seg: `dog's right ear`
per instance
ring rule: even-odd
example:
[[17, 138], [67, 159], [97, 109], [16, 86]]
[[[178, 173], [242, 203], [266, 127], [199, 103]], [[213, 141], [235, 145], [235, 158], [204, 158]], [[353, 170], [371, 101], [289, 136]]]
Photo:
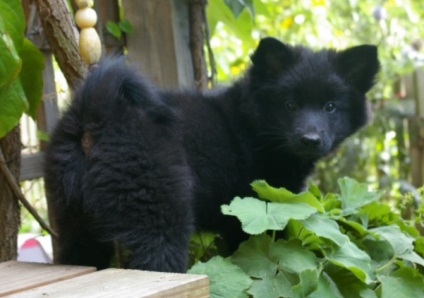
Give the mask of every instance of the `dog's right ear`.
[[294, 59], [293, 54], [291, 47], [272, 37], [268, 37], [261, 40], [257, 48], [251, 57], [253, 65], [252, 69], [253, 73], [263, 77], [272, 77], [277, 75], [284, 69], [290, 65], [291, 65]]

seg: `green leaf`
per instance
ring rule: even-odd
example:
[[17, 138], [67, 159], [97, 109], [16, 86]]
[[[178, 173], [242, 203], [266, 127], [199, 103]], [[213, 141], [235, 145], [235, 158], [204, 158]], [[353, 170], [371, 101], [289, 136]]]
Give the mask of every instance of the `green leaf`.
[[299, 274], [305, 270], [314, 269], [318, 268], [318, 260], [314, 253], [304, 248], [299, 240], [294, 239], [287, 242], [281, 239], [277, 241], [271, 245], [270, 255], [272, 259], [278, 259], [278, 268], [282, 271], [290, 273], [294, 273]]
[[37, 130], [36, 135], [38, 140], [48, 142], [50, 141], [50, 134], [48, 132], [40, 130]]
[[293, 295], [294, 298], [299, 298], [310, 297], [309, 295], [316, 290], [317, 290], [318, 286], [318, 276], [319, 278], [318, 271], [315, 269], [307, 269], [309, 270], [302, 271], [299, 276], [300, 280], [300, 282], [296, 285], [292, 287], [292, 291]]
[[[377, 298], [377, 295], [371, 289], [372, 285], [368, 286], [356, 277], [352, 272], [345, 269], [341, 267], [331, 264], [330, 264], [325, 267], [325, 271], [337, 287], [337, 288], [341, 295], [345, 298], [356, 298], [360, 297], [367, 298]], [[320, 296], [323, 297], [328, 297], [326, 296]]]
[[363, 216], [365, 215], [369, 223], [375, 226], [389, 225], [399, 220], [399, 215], [395, 214], [391, 209], [389, 205], [384, 203], [378, 202], [373, 202], [361, 208], [359, 214]]
[[304, 203], [269, 203], [253, 198], [246, 198], [242, 199], [237, 196], [230, 204], [221, 206], [222, 214], [235, 216], [242, 222], [242, 228], [246, 233], [254, 235], [260, 234], [268, 230], [280, 230], [284, 229], [290, 219], [305, 219], [315, 213], [316, 209]]
[[236, 19], [233, 14], [229, 7], [226, 5], [224, 1], [221, 0], [217, 1], [210, 1], [207, 6], [208, 24], [212, 34], [214, 29], [218, 23], [223, 23], [229, 30], [233, 32], [234, 36], [241, 40], [244, 44], [252, 48], [256, 45], [251, 35], [253, 27], [253, 21], [252, 16], [247, 10], [243, 10]]
[[343, 298], [342, 294], [340, 292], [337, 288], [336, 284], [335, 283], [327, 273], [323, 272], [319, 277], [317, 289], [308, 296], [308, 298], [323, 298], [321, 297], [330, 298]]
[[278, 297], [291, 297], [291, 292], [292, 284], [285, 274], [280, 272], [273, 276], [269, 276], [266, 278], [257, 280], [253, 280], [253, 283], [251, 287], [248, 291], [248, 293], [255, 297], [280, 298]]
[[352, 230], [359, 234], [359, 236], [365, 236], [367, 233], [368, 235], [368, 231], [364, 226], [357, 222], [350, 220], [345, 219], [347, 218], [341, 217], [337, 217], [336, 219], [344, 228], [348, 230]]
[[108, 21], [105, 25], [106, 28], [109, 33], [116, 38], [119, 39], [121, 38], [122, 34], [120, 27], [117, 23], [110, 21]]
[[388, 226], [384, 226], [371, 229], [369, 231], [376, 235], [377, 235], [386, 240], [390, 243], [396, 255], [400, 255], [414, 251], [413, 250], [413, 244], [414, 238], [410, 237], [410, 236], [403, 233], [397, 225], [392, 225]]
[[1, 52], [0, 61], [0, 89], [6, 88], [12, 81], [16, 79], [20, 71], [22, 66], [22, 62], [14, 45], [13, 41], [10, 36], [6, 33], [0, 31], [0, 54]]
[[342, 208], [345, 214], [357, 213], [357, 209], [374, 201], [378, 200], [381, 196], [383, 192], [375, 191], [368, 191], [368, 185], [364, 183], [360, 183], [353, 179], [345, 177], [338, 180], [338, 183], [341, 190], [341, 194], [340, 198], [342, 202]]
[[253, 0], [224, 0], [224, 1], [228, 7], [229, 7], [233, 14], [236, 19], [239, 15], [244, 9], [244, 8], [248, 8], [252, 14], [253, 16], [254, 14]]
[[257, 180], [253, 182], [252, 181], [251, 185], [253, 189], [258, 195], [259, 198], [269, 200], [267, 201], [276, 202], [288, 203], [297, 202], [302, 202], [310, 205], [315, 208], [320, 212], [324, 211], [323, 207], [314, 194], [308, 191], [303, 192], [299, 194], [295, 194], [284, 188], [276, 188], [269, 185], [266, 181], [262, 180]]
[[25, 39], [23, 45], [20, 55], [23, 61], [22, 68], [20, 75], [21, 82], [29, 105], [28, 114], [35, 120], [37, 113], [40, 102], [41, 103], [43, 91], [43, 82], [42, 73], [44, 66], [44, 57], [42, 53], [27, 39]]
[[17, 125], [23, 112], [27, 109], [27, 104], [24, 92], [20, 80], [14, 80], [9, 87], [0, 89], [0, 138], [7, 134], [11, 129]]
[[119, 22], [119, 27], [122, 31], [123, 32], [128, 33], [126, 34], [131, 34], [134, 30], [134, 29], [131, 23], [126, 19], [124, 19]]
[[337, 244], [337, 245], [342, 246], [346, 243], [349, 242], [349, 238], [345, 235], [341, 233], [338, 225], [336, 221], [332, 219], [326, 218], [317, 214], [316, 214], [304, 220], [300, 221], [304, 226], [308, 230], [315, 233], [317, 236], [325, 238], [330, 240]]
[[361, 242], [363, 246], [365, 251], [369, 254], [373, 261], [377, 262], [376, 267], [383, 266], [392, 261], [395, 254], [394, 250], [391, 244], [387, 240], [383, 239], [375, 239], [372, 235], [367, 235]]
[[[20, 52], [24, 37], [25, 27], [25, 19], [23, 9], [20, 0], [0, 0], [0, 35], [8, 35], [13, 41], [16, 52]], [[2, 56], [4, 52], [2, 50], [1, 54]], [[0, 59], [3, 60], [3, 57]]]
[[326, 253], [326, 258], [332, 263], [347, 269], [353, 273], [359, 279], [367, 284], [369, 284], [374, 281], [374, 278], [371, 266], [371, 260], [370, 256], [363, 251], [359, 249], [356, 245], [351, 242], [347, 242], [342, 246], [337, 248], [332, 252]]
[[210, 298], [235, 297], [247, 297], [244, 290], [247, 290], [253, 281], [237, 266], [233, 264], [227, 259], [218, 256], [211, 259], [206, 263], [197, 263], [187, 272], [193, 274], [203, 274], [208, 275], [209, 278]]
[[277, 270], [277, 259], [270, 256], [270, 248], [272, 240], [269, 236], [264, 234], [260, 235], [251, 237], [246, 241], [240, 244], [239, 249], [235, 252], [231, 258], [232, 262], [237, 265], [241, 268], [250, 276], [256, 278], [264, 278], [268, 276], [273, 276]]
[[393, 276], [380, 276], [379, 278], [381, 285], [377, 292], [381, 298], [398, 298], [403, 297], [407, 298], [418, 297], [424, 297], [424, 281], [423, 276], [415, 268], [407, 267], [403, 267], [393, 273]]
[[412, 251], [413, 252], [409, 252], [402, 254], [398, 255], [398, 258], [408, 261], [413, 263], [418, 264], [424, 267], [424, 259], [416, 253]]
[[[232, 262], [240, 267], [250, 276], [254, 279], [252, 286], [248, 292], [255, 297], [287, 297], [291, 296], [291, 288], [300, 283], [299, 274], [306, 270], [316, 270], [318, 267], [318, 261], [314, 254], [301, 246], [300, 242], [296, 240], [287, 242], [282, 240], [273, 243], [269, 236], [263, 234], [258, 236], [253, 236], [247, 241], [241, 244], [239, 248], [231, 258]], [[304, 273], [304, 286], [298, 286], [303, 289], [307, 282], [307, 273]]]

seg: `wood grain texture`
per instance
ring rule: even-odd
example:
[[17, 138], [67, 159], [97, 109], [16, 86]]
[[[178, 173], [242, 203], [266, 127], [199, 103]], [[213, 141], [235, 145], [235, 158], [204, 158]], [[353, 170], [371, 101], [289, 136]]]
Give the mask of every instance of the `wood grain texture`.
[[209, 297], [208, 281], [207, 276], [182, 274], [151, 272], [135, 270], [111, 269], [107, 269], [60, 282], [55, 283], [23, 292], [17, 293], [8, 297], [94, 297], [149, 297], [200, 298]]
[[12, 261], [0, 263], [0, 296], [11, 295], [11, 294], [38, 287], [48, 284], [73, 278], [79, 276], [94, 272], [96, 269], [93, 267], [71, 266], [63, 265], [55, 265], [39, 263], [31, 263]]
[[188, 4], [186, 0], [170, 0], [138, 1], [122, 0], [125, 17], [134, 26], [134, 31], [127, 36], [128, 58], [131, 64], [141, 71], [147, 74], [151, 80], [160, 85], [166, 87], [170, 87], [193, 86], [193, 70], [190, 53], [189, 44], [188, 9]]

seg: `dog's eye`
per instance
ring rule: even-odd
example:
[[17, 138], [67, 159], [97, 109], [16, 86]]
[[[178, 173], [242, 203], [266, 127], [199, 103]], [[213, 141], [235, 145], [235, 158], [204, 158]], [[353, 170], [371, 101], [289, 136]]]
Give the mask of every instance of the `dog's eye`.
[[292, 111], [298, 110], [296, 109], [298, 108], [296, 103], [293, 101], [287, 101], [285, 104], [287, 110]]
[[335, 111], [336, 109], [336, 105], [334, 103], [330, 102], [329, 102], [324, 106], [324, 110], [329, 113], [331, 113]]

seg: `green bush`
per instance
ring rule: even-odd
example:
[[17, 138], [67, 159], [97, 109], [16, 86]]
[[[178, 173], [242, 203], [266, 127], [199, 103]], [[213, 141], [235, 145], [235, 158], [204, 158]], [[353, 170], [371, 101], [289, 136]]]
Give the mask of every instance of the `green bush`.
[[244, 198], [237, 197], [228, 205], [222, 205], [222, 212], [227, 215], [238, 217], [245, 232], [252, 235], [232, 256], [225, 259], [219, 256], [214, 257], [205, 263], [197, 262], [189, 272], [199, 274], [207, 274], [210, 279], [211, 297], [365, 297], [424, 297], [424, 240], [412, 222], [405, 221], [386, 203], [380, 200], [382, 191], [368, 191], [368, 186], [349, 178], [339, 179], [340, 194], [330, 193], [323, 195], [315, 185], [310, 185], [308, 191], [298, 194], [294, 194], [282, 188], [273, 188], [264, 181], [256, 181], [251, 184], [259, 199], [250, 197]]

